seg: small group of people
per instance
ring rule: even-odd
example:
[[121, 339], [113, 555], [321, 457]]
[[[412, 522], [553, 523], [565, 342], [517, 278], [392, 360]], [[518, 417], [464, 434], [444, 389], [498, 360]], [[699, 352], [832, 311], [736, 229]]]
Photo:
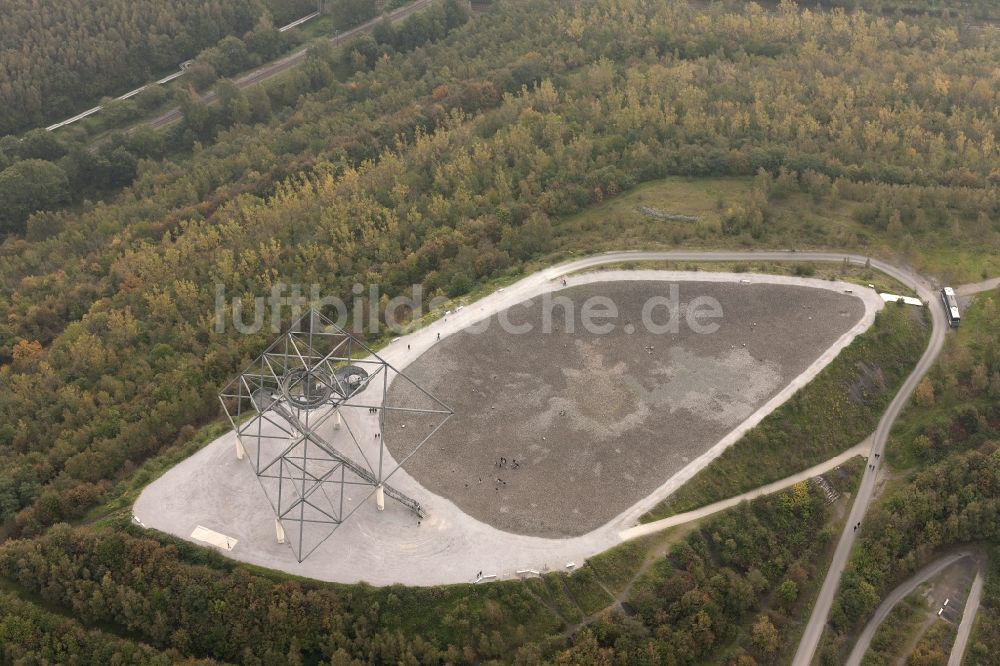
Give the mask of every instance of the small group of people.
[[377, 413], [378, 409], [377, 407], [369, 407], [368, 411], [373, 414], [376, 413]]
[[[498, 461], [495, 462], [494, 466], [499, 469], [502, 469], [506, 467], [508, 462], [506, 457], [501, 456]], [[511, 465], [510, 469], [514, 470], [519, 468], [520, 464], [516, 459], [511, 460]]]
[[[494, 464], [495, 469], [505, 469], [516, 470], [521, 466], [517, 459], [512, 459], [509, 463], [509, 468], [507, 457], [501, 456]], [[495, 490], [499, 491], [500, 488], [507, 485], [506, 481], [499, 477], [497, 477], [495, 483]], [[478, 482], [482, 483], [482, 478], [480, 477]]]
[[[874, 471], [876, 469], [876, 465], [869, 462], [868, 467], [870, 471]], [[876, 461], [880, 456], [880, 453], [874, 453], [873, 457]]]

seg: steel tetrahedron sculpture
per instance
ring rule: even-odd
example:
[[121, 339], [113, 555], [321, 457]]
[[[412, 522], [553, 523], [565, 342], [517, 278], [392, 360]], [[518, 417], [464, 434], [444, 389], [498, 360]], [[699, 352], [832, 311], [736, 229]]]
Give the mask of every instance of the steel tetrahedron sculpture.
[[[299, 563], [303, 561], [370, 497], [375, 494], [377, 508], [382, 511], [386, 495], [422, 518], [425, 512], [418, 501], [386, 482], [447, 420], [454, 412], [388, 363], [365, 344], [316, 310], [310, 310], [269, 346], [259, 358], [224, 388], [219, 397], [235, 431], [237, 455], [248, 460], [274, 510], [278, 540], [289, 543]], [[398, 428], [412, 427], [407, 434], [408, 450], [397, 452], [398, 462], [385, 449], [387, 418]], [[397, 381], [408, 384], [402, 398], [390, 399], [389, 386]]]

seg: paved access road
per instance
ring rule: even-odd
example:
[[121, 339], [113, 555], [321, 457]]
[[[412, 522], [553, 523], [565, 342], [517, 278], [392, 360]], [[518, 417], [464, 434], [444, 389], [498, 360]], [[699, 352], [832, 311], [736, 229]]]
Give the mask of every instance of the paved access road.
[[[812, 662], [822, 634], [845, 567], [858, 532], [852, 526], [862, 522], [873, 497], [876, 478], [883, 459], [884, 449], [892, 426], [918, 384], [934, 363], [943, 346], [945, 334], [948, 328], [942, 307], [935, 307], [938, 301], [936, 289], [916, 273], [904, 269], [886, 270], [888, 266], [880, 261], [872, 260], [871, 264], [914, 289], [922, 299], [929, 303], [933, 329], [928, 348], [881, 419], [874, 436], [870, 459], [875, 468], [866, 468], [856, 499], [835, 551], [834, 556], [793, 660], [793, 666], [808, 666]], [[994, 289], [1000, 284], [1000, 280], [996, 279], [973, 284], [960, 286], [956, 290], [965, 296]]]
[[[573, 263], [573, 270], [607, 263], [607, 256], [620, 256], [617, 261], [640, 260], [740, 261], [747, 260], [780, 261], [796, 260], [811, 261], [847, 261], [852, 264], [863, 265], [867, 262], [874, 268], [892, 277], [912, 289], [929, 305], [933, 328], [928, 346], [920, 360], [899, 391], [880, 421], [873, 437], [869, 458], [874, 467], [866, 468], [853, 505], [793, 661], [793, 666], [810, 666], [821, 637], [846, 564], [858, 533], [853, 526], [863, 520], [874, 495], [876, 481], [891, 428], [918, 384], [930, 369], [942, 349], [948, 325], [941, 307], [935, 307], [938, 299], [936, 287], [915, 271], [857, 255], [826, 252], [678, 252], [651, 252], [617, 253], [586, 258]], [[956, 291], [968, 295], [996, 288], [1000, 280], [994, 279], [975, 284], [958, 287]]]
[[935, 288], [924, 278], [909, 270], [896, 268], [872, 259], [871, 265], [888, 274], [916, 291], [922, 300], [928, 303], [933, 326], [929, 344], [922, 357], [889, 406], [878, 425], [872, 441], [869, 460], [874, 467], [867, 467], [862, 478], [853, 506], [838, 543], [832, 560], [793, 660], [793, 666], [808, 666], [812, 661], [826, 625], [828, 616], [842, 576], [858, 533], [853, 527], [863, 521], [874, 495], [877, 475], [884, 459], [883, 455], [890, 430], [918, 384], [931, 368], [942, 348], [948, 327], [942, 307], [936, 307], [938, 299]]
[[[939, 558], [926, 565], [890, 592], [878, 607], [858, 638], [846, 662], [846, 666], [860, 666], [863, 659], [877, 630], [895, 606], [915, 590], [918, 586], [958, 560], [971, 556], [970, 552], [962, 551]], [[963, 623], [966, 621], [963, 615]]]
[[[210, 527], [244, 526], [248, 533], [231, 535], [243, 540], [230, 556], [267, 567], [282, 569], [319, 579], [346, 582], [366, 580], [375, 584], [399, 583], [425, 585], [459, 582], [454, 577], [491, 567], [502, 572], [546, 562], [580, 561], [622, 541], [622, 531], [636, 525], [637, 519], [687, 478], [675, 478], [601, 529], [575, 539], [551, 540], [504, 533], [482, 524], [456, 510], [447, 500], [432, 495], [427, 499], [431, 517], [420, 527], [401, 523], [388, 531], [389, 511], [379, 519], [380, 530], [368, 530], [365, 521], [350, 521], [341, 527], [336, 546], [344, 553], [365, 552], [365, 571], [359, 572], [350, 557], [316, 558], [288, 567], [289, 551], [273, 544], [273, 533], [269, 540], [270, 508], [265, 501], [259, 520], [249, 521], [245, 512]], [[379, 355], [400, 369], [436, 342], [436, 334], [450, 335], [494, 312], [510, 307], [537, 293], [552, 289], [558, 278], [603, 265], [639, 261], [807, 261], [864, 264], [867, 258], [849, 253], [776, 251], [740, 252], [637, 251], [591, 255], [539, 271], [385, 347]], [[889, 428], [941, 348], [947, 327], [933, 286], [913, 271], [871, 259], [871, 266], [914, 288], [929, 303], [934, 329], [927, 351], [885, 415], [872, 439], [871, 454], [883, 452]], [[162, 504], [178, 496], [172, 486], [162, 498], [156, 493], [179, 481], [204, 482], [206, 468], [197, 466], [197, 456], [216, 456], [228, 461], [233, 443], [222, 437], [145, 489], [134, 509], [139, 517], [169, 515]], [[809, 664], [818, 642], [856, 534], [849, 526], [840, 540], [795, 663]], [[187, 539], [195, 520], [219, 519], [219, 506], [233, 504], [232, 494], [210, 495], [228, 480], [219, 478], [206, 491], [205, 517], [193, 516], [191, 502], [180, 502], [176, 524], [151, 525]], [[862, 520], [873, 495], [876, 472], [882, 459], [875, 459], [876, 471], [866, 470], [847, 525]], [[400, 471], [392, 483], [408, 484], [404, 491], [421, 492], [419, 484]], [[569, 278], [572, 284], [600, 276], [574, 275]], [[252, 478], [231, 490], [243, 495]], [[261, 552], [242, 549], [248, 543]], [[261, 524], [260, 535], [251, 531]]]
[[955, 289], [957, 295], [964, 296], [974, 295], [974, 294], [990, 290], [1000, 287], [1000, 278], [994, 278], [977, 283], [962, 285]]
[[955, 640], [952, 646], [947, 666], [960, 666], [964, 657], [975, 618], [979, 608], [984, 582], [984, 573], [982, 565], [976, 575], [969, 592]]
[[[302, 63], [308, 55], [309, 48], [305, 47], [273, 62], [269, 63], [234, 80], [235, 85], [241, 89], [276, 76]], [[361, 25], [330, 38], [331, 44], [338, 45], [359, 35], [370, 31], [384, 18], [380, 16]], [[389, 19], [395, 21], [406, 17], [431, 5], [435, 0], [417, 0], [388, 14]], [[183, 118], [179, 106], [142, 124], [158, 129], [177, 121]], [[210, 92], [201, 97], [206, 104], [216, 101], [216, 93]]]

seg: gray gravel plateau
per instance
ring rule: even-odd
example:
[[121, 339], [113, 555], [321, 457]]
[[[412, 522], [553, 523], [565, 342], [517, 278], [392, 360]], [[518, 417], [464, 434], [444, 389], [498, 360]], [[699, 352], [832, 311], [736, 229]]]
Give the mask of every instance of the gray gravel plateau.
[[[853, 295], [791, 285], [688, 282], [679, 284], [680, 307], [697, 297], [710, 296], [721, 304], [723, 315], [714, 334], [697, 334], [681, 320], [676, 334], [652, 332], [642, 325], [642, 306], [652, 298], [668, 295], [666, 283], [621, 281], [581, 285], [557, 292], [572, 302], [570, 322], [561, 306], [550, 307], [540, 298], [512, 307], [507, 315], [513, 325], [532, 324], [533, 331], [521, 334], [506, 332], [495, 314], [484, 332], [468, 328], [437, 343], [404, 369], [406, 374], [456, 411], [454, 418], [405, 465], [408, 472], [430, 491], [448, 498], [470, 515], [504, 531], [548, 537], [576, 536], [593, 530], [644, 497], [710, 447], [797, 376], [862, 317], [865, 305]], [[581, 324], [581, 305], [594, 295], [610, 298], [619, 309], [610, 334], [588, 333]], [[408, 414], [388, 419], [386, 441], [395, 458], [400, 461], [423, 431]], [[390, 401], [407, 399], [408, 386], [399, 381], [390, 388]], [[543, 312], [551, 312], [551, 333], [543, 332]], [[653, 313], [657, 324], [666, 320], [664, 308]]]

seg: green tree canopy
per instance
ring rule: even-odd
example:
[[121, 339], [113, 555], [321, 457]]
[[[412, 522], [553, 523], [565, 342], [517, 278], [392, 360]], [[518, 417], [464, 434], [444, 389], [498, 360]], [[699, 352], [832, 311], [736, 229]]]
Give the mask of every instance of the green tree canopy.
[[18, 162], [0, 173], [0, 200], [4, 204], [0, 209], [0, 231], [20, 233], [24, 230], [26, 221], [32, 212], [61, 204], [69, 198], [69, 183], [66, 174], [57, 165], [44, 160], [30, 159]]

